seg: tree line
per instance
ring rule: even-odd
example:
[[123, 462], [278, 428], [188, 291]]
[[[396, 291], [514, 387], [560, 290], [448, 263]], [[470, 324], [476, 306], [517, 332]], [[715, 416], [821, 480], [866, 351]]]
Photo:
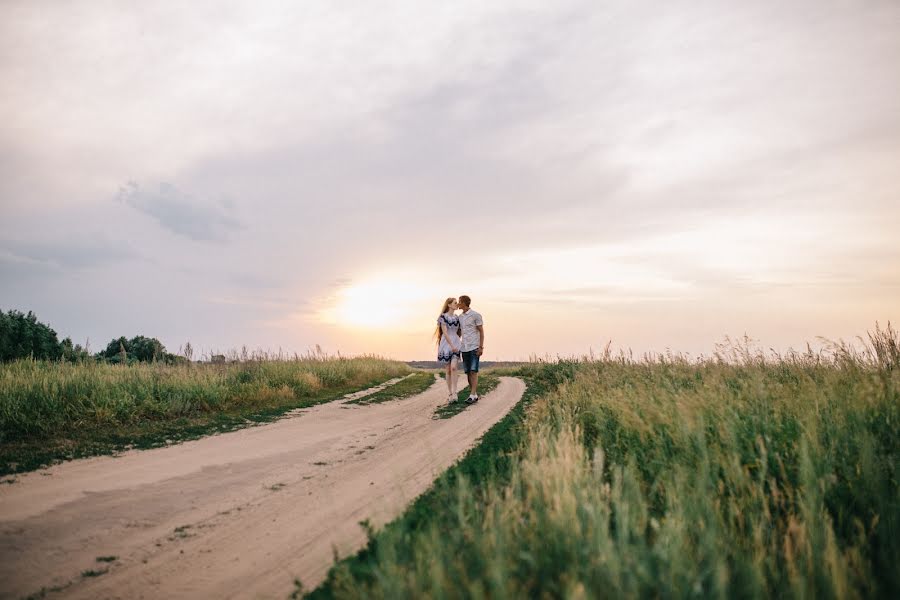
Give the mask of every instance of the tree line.
[[32, 311], [26, 313], [16, 310], [10, 310], [5, 313], [0, 310], [0, 363], [23, 358], [77, 362], [93, 360], [114, 363], [152, 362], [159, 361], [167, 363], [185, 362], [189, 359], [167, 352], [164, 346], [158, 339], [140, 335], [129, 338], [122, 336], [111, 340], [102, 351], [91, 354], [88, 348], [73, 343], [70, 337], [59, 340], [56, 331], [46, 324], [39, 321]]

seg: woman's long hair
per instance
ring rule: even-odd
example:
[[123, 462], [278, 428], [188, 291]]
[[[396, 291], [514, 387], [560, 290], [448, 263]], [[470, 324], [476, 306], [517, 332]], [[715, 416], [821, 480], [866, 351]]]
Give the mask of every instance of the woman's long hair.
[[[455, 297], [448, 297], [444, 302], [439, 315], [443, 315], [448, 311], [449, 307], [456, 299]], [[438, 345], [442, 337], [442, 327], [438, 323], [434, 336]]]

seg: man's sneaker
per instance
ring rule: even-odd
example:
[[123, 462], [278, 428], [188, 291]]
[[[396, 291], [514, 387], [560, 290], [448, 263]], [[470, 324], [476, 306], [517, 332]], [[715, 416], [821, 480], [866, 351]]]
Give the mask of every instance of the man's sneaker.
[[476, 395], [472, 397], [472, 403], [476, 403], [479, 401], [479, 397], [480, 396]]
[[478, 400], [474, 397], [470, 395], [465, 401], [466, 404], [472, 404]]

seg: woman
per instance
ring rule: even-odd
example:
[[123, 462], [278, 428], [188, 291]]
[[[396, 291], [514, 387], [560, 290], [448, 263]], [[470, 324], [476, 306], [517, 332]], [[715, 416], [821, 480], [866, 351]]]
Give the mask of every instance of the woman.
[[440, 316], [438, 317], [435, 335], [438, 341], [438, 360], [441, 364], [446, 366], [446, 378], [448, 390], [448, 402], [455, 402], [457, 398], [457, 367], [460, 356], [461, 341], [459, 331], [460, 324], [459, 319], [455, 314], [458, 304], [456, 298], [451, 297], [446, 299], [442, 307]]

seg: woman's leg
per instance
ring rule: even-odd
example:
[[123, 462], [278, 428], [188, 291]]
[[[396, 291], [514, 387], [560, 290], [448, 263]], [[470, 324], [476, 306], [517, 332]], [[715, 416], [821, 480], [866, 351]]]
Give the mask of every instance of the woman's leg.
[[450, 376], [449, 378], [452, 382], [450, 393], [456, 398], [457, 393], [458, 375], [458, 360], [456, 356], [452, 356], [449, 367]]
[[455, 357], [452, 357], [450, 362], [447, 365], [446, 375], [446, 379], [448, 391], [448, 395], [454, 393], [454, 382], [455, 378], [454, 367], [454, 363]]

